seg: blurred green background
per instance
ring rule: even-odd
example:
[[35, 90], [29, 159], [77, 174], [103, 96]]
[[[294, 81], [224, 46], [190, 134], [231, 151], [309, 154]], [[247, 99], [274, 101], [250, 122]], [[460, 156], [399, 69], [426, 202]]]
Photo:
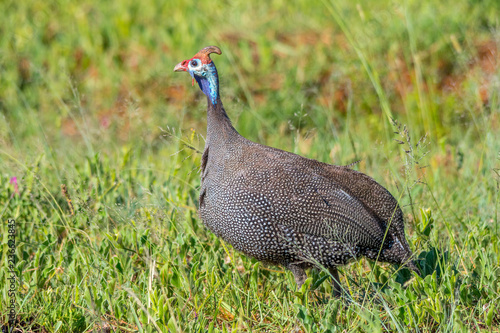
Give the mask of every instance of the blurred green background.
[[[500, 253], [498, 225], [500, 152], [500, 1], [366, 1], [351, 2], [279, 0], [257, 3], [249, 1], [4, 1], [0, 2], [0, 204], [3, 241], [0, 276], [2, 304], [7, 304], [7, 219], [14, 218], [17, 224], [18, 327], [63, 332], [107, 331], [260, 331], [265, 332], [404, 331], [499, 331]], [[186, 74], [173, 73], [173, 66], [210, 44], [221, 47], [222, 56], [211, 56], [218, 68], [224, 105], [237, 130], [248, 139], [330, 163], [344, 165], [361, 160], [353, 167], [375, 178], [399, 199], [407, 216], [408, 236], [425, 276], [402, 286], [409, 272], [363, 260], [343, 268], [341, 275], [353, 298], [349, 306], [333, 298], [325, 272], [312, 272], [309, 289], [296, 292], [292, 275], [275, 267], [267, 267], [236, 252], [205, 229], [197, 215], [200, 154], [204, 146], [206, 99]], [[8, 321], [2, 305], [1, 325]]]

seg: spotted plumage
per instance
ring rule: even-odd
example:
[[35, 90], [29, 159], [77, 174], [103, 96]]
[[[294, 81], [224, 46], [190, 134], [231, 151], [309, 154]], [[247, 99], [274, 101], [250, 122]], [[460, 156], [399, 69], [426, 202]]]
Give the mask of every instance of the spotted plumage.
[[339, 295], [338, 273], [336, 268], [362, 256], [375, 260], [406, 265], [418, 274], [418, 270], [411, 260], [412, 253], [405, 238], [403, 214], [397, 202], [389, 192], [370, 177], [346, 167], [331, 165], [250, 141], [240, 135], [232, 125], [223, 107], [219, 94], [217, 70], [208, 54], [213, 53], [221, 54], [219, 48], [211, 46], [201, 50], [192, 58], [178, 64], [173, 71], [187, 71], [195, 78], [208, 100], [206, 145], [202, 158], [199, 210], [202, 221], [210, 230], [230, 244], [236, 249], [261, 261], [284, 266], [292, 271], [299, 287], [307, 279], [304, 269], [319, 265], [329, 268], [333, 276], [335, 293]]

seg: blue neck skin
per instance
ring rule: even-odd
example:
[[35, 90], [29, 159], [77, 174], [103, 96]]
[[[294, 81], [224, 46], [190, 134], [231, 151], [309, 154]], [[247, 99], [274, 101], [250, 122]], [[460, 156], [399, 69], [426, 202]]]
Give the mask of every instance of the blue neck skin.
[[218, 74], [215, 66], [213, 62], [204, 65], [200, 72], [188, 71], [194, 79], [195, 78], [200, 88], [207, 97], [210, 102], [214, 105], [216, 104], [219, 97], [219, 93]]

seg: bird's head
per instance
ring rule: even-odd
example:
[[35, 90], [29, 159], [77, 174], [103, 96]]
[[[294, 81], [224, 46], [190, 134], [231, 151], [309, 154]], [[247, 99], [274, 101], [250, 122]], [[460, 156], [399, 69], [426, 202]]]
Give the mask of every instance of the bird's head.
[[193, 84], [195, 79], [202, 90], [208, 98], [211, 103], [215, 105], [217, 102], [219, 95], [218, 74], [215, 65], [210, 57], [211, 53], [221, 54], [221, 50], [215, 46], [208, 46], [199, 51], [195, 56], [190, 59], [185, 60], [175, 66], [174, 72], [187, 71], [193, 77]]

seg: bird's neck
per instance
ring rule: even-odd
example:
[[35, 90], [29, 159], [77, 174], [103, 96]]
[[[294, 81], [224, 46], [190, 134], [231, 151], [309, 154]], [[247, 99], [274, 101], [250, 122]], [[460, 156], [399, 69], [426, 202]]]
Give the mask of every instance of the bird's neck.
[[194, 75], [201, 90], [207, 97], [208, 108], [207, 109], [207, 135], [206, 142], [207, 146], [216, 146], [223, 147], [239, 135], [232, 125], [230, 120], [222, 104], [219, 93], [219, 82], [217, 70], [213, 62], [205, 65], [207, 67], [203, 76]]
[[216, 145], [217, 146], [223, 145], [230, 142], [240, 135], [238, 133], [234, 128], [223, 106], [219, 96], [217, 98], [213, 104], [211, 99], [208, 95], [207, 98], [208, 105], [207, 112], [207, 133], [206, 144], [212, 146]]

